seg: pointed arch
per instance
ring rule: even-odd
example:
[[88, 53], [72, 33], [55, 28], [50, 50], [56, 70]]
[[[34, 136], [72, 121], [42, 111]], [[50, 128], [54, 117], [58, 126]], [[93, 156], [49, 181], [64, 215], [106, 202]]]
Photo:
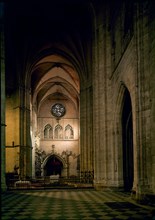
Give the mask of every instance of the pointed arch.
[[51, 125], [49, 124], [47, 124], [44, 129], [44, 139], [49, 139], [47, 138], [53, 139], [53, 129]]
[[63, 139], [63, 129], [61, 125], [59, 124], [58, 123], [55, 127], [54, 134], [54, 138], [57, 139]]
[[[58, 154], [56, 153], [52, 153], [48, 155], [47, 155], [43, 162], [42, 163], [41, 167], [42, 171], [42, 176], [50, 175], [54, 174], [55, 171], [55, 174], [64, 175], [66, 176], [67, 175], [66, 171], [67, 173], [67, 164], [65, 159]], [[49, 168], [49, 164], [50, 166], [54, 165], [54, 166], [50, 171]], [[58, 161], [58, 164], [53, 164], [54, 160], [54, 158], [57, 163]]]
[[124, 99], [122, 113], [121, 117], [122, 129], [122, 134], [123, 160], [123, 174], [124, 190], [127, 191], [131, 191], [131, 190], [133, 186], [133, 174], [134, 170], [133, 158], [133, 129], [132, 114], [132, 110], [131, 99], [129, 91], [126, 88], [124, 95]]
[[133, 186], [134, 176], [134, 172], [133, 151], [133, 129], [132, 108], [132, 100], [130, 94], [130, 92], [127, 87], [122, 81], [121, 84], [118, 91], [119, 91], [116, 105], [115, 118], [115, 141], [116, 145], [115, 152], [115, 161], [116, 159], [115, 165], [118, 169], [117, 177], [118, 179], [119, 185], [123, 187], [125, 191], [131, 191], [131, 190]]
[[69, 123], [65, 128], [65, 139], [73, 139], [74, 137], [74, 132], [72, 127]]

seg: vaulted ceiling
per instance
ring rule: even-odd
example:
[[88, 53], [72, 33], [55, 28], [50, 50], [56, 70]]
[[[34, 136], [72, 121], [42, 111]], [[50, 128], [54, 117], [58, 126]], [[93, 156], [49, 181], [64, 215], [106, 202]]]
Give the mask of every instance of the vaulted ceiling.
[[78, 105], [80, 86], [80, 81], [82, 81], [89, 76], [87, 59], [91, 57], [90, 47], [92, 38], [92, 24], [90, 10], [90, 1], [63, 1], [57, 0], [59, 1], [13, 1], [7, 2], [5, 9], [6, 12], [5, 23], [6, 55], [6, 77], [9, 77], [6, 88], [12, 91], [21, 84], [31, 89], [33, 102], [37, 104], [38, 107], [46, 98], [51, 97], [62, 99], [67, 98]]

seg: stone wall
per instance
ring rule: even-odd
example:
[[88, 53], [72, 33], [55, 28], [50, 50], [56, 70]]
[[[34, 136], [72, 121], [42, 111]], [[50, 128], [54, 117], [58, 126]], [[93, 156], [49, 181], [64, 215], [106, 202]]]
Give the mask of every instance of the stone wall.
[[[153, 88], [154, 76], [152, 75], [153, 67], [153, 54], [151, 57], [150, 54], [149, 48], [154, 52], [154, 42], [150, 38], [154, 35], [149, 26], [148, 15], [150, 12], [147, 4], [133, 4], [132, 25], [124, 36], [124, 25], [122, 27], [125, 9], [123, 5], [120, 6], [118, 13], [114, 13], [114, 17], [109, 26], [96, 22], [96, 33], [94, 39], [94, 75], [93, 79], [94, 87], [94, 103], [93, 107], [94, 113], [94, 122], [93, 126], [94, 130], [94, 160], [95, 174], [94, 183], [97, 188], [118, 186], [123, 187], [123, 179], [122, 150], [121, 117], [123, 102], [123, 98], [125, 89], [128, 89], [131, 97], [133, 120], [133, 138], [134, 160], [134, 176], [133, 191], [135, 190], [138, 194], [148, 194], [154, 191], [152, 171], [154, 170], [154, 156], [153, 158], [154, 152], [151, 157], [151, 152], [153, 152], [152, 129], [154, 128], [154, 122], [149, 119], [154, 117], [152, 112], [154, 108], [152, 102], [154, 99]], [[97, 17], [96, 21], [102, 20]], [[110, 46], [111, 50], [107, 50]]]

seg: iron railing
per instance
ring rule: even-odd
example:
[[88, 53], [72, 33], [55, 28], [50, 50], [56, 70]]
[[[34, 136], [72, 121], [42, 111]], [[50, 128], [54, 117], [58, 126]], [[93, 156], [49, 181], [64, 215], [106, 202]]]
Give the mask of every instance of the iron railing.
[[52, 178], [51, 180], [50, 176], [46, 176], [44, 177], [38, 177], [34, 179], [29, 179], [31, 178], [26, 179], [22, 179], [22, 180], [13, 178], [7, 179], [7, 187], [9, 190], [12, 189], [34, 189], [45, 188], [43, 189], [50, 188], [54, 188], [58, 187], [63, 188], [74, 188], [89, 187], [93, 187], [93, 181], [92, 177], [83, 178], [81, 177], [73, 177], [65, 178], [67, 177]]

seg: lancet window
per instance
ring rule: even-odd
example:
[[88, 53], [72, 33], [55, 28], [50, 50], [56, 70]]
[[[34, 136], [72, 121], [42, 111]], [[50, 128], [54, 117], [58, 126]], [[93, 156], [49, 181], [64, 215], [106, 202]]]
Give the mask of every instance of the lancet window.
[[54, 132], [54, 138], [57, 139], [63, 139], [63, 130], [62, 125], [61, 127], [58, 123], [58, 125], [56, 125]]
[[69, 124], [65, 127], [65, 139], [73, 139], [74, 138], [74, 134], [73, 129]]
[[53, 139], [53, 129], [50, 124], [47, 124], [44, 129], [44, 139], [49, 139], [47, 138]]

